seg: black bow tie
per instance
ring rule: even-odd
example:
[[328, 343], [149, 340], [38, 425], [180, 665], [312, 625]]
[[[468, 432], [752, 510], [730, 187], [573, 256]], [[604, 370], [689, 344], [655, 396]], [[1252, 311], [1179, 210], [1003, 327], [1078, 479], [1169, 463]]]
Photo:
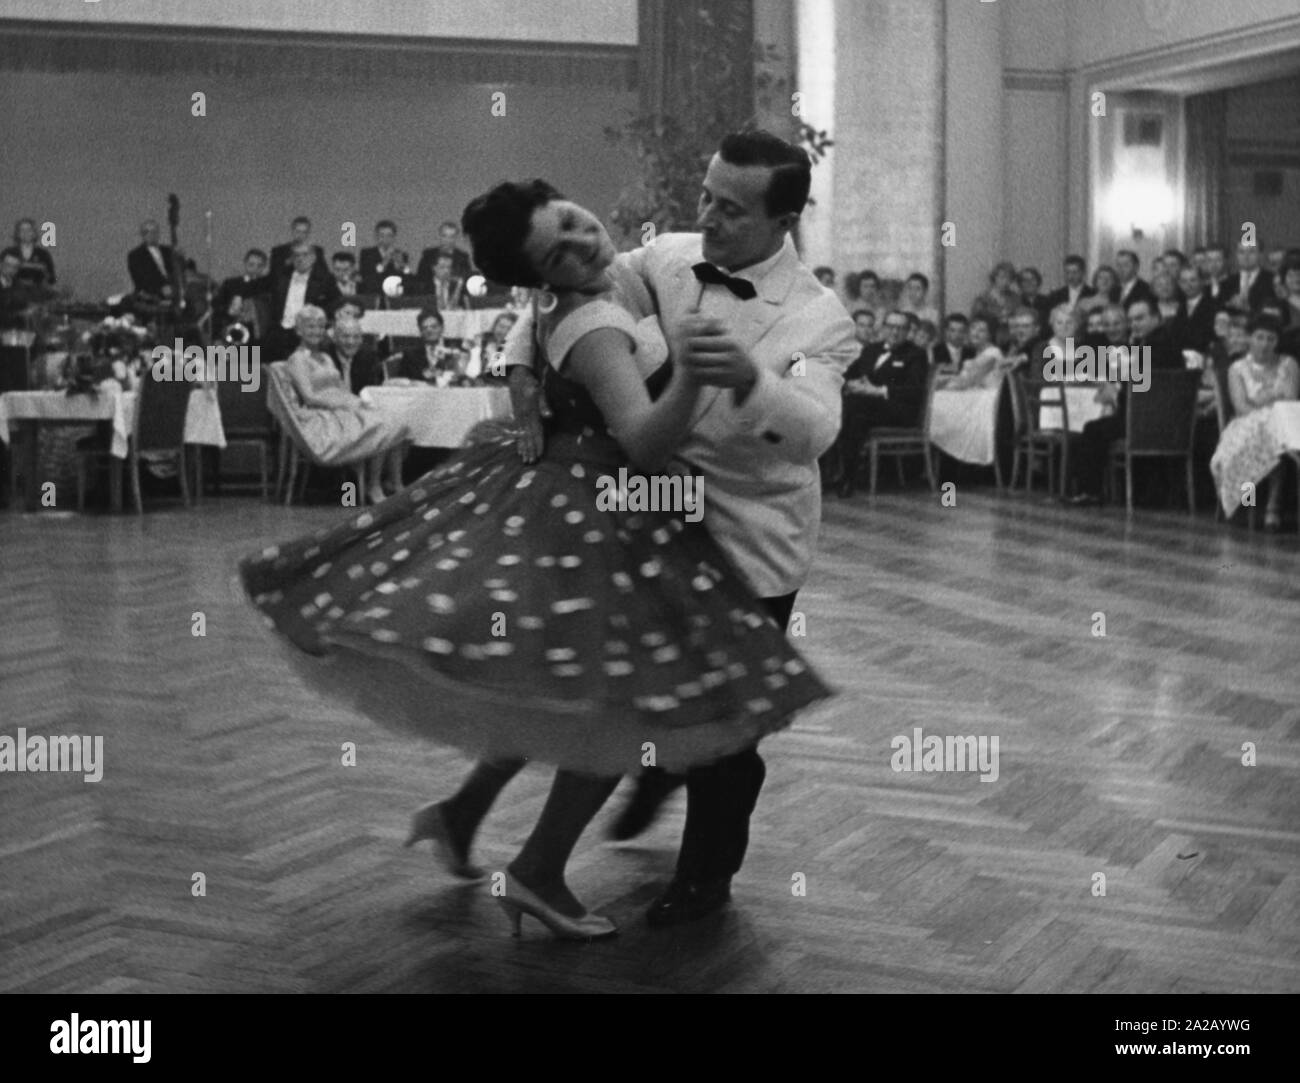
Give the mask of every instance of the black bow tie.
[[695, 276], [701, 283], [722, 285], [729, 289], [736, 297], [742, 300], [750, 300], [756, 296], [756, 289], [750, 281], [737, 277], [729, 276], [715, 266], [707, 262], [703, 262], [693, 265], [692, 270]]

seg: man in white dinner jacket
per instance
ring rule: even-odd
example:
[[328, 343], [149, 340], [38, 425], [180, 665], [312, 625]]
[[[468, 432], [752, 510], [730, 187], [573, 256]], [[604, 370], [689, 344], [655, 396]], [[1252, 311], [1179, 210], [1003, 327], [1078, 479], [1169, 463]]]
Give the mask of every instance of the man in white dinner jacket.
[[[641, 276], [654, 299], [673, 365], [689, 365], [709, 388], [701, 394], [690, 435], [677, 452], [677, 468], [708, 480], [703, 523], [781, 627], [788, 623], [794, 600], [810, 569], [820, 526], [821, 490], [818, 460], [833, 444], [840, 429], [842, 373], [858, 354], [853, 322], [834, 293], [823, 287], [801, 262], [789, 236], [807, 202], [811, 170], [806, 152], [769, 133], [753, 130], [725, 137], [702, 182], [696, 233], [668, 233], [624, 257]], [[666, 795], [685, 780], [688, 792], [687, 819], [675, 879], [647, 913], [651, 925], [671, 925], [699, 918], [724, 906], [748, 844], [748, 823], [766, 772], [755, 747], [679, 777], [651, 768], [638, 777], [637, 792], [613, 829], [616, 838], [631, 838], [648, 826]], [[494, 796], [522, 763], [482, 764], [460, 792], [441, 807], [449, 829], [465, 859], [474, 829]], [[506, 348], [506, 364], [531, 362], [531, 321], [526, 315], [514, 328]], [[520, 449], [527, 456], [541, 451], [539, 421], [520, 417], [525, 430]]]

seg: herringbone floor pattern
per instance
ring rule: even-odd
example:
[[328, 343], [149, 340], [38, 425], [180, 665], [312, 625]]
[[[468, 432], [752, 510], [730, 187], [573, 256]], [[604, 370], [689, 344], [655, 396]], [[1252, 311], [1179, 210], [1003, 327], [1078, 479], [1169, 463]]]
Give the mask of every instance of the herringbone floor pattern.
[[[132, 518], [0, 515], [0, 733], [104, 735], [103, 781], [55, 774], [0, 774], [0, 991], [81, 991], [1300, 991], [1300, 568], [1295, 539], [1256, 536], [1175, 515], [1066, 511], [1033, 500], [962, 493], [950, 509], [917, 492], [828, 505], [822, 557], [796, 608], [807, 616], [806, 652], [843, 695], [764, 746], [769, 773], [730, 912], [676, 932], [647, 930], [640, 913], [669, 875], [684, 814], [680, 796], [639, 845], [617, 849], [599, 842], [617, 796], [582, 842], [571, 868], [574, 891], [621, 923], [618, 940], [589, 946], [554, 943], [532, 922], [518, 943], [483, 886], [458, 886], [422, 852], [401, 849], [408, 812], [455, 787], [468, 762], [453, 752], [409, 744], [301, 690], [228, 583], [239, 555], [329, 521], [337, 511], [274, 507], [232, 499]], [[999, 736], [1001, 775], [894, 773], [890, 740], [914, 731]], [[518, 778], [485, 826], [477, 853], [488, 868], [503, 868], [540, 809], [549, 777], [540, 767]], [[1243, 742], [1257, 746], [1258, 767], [1241, 765]], [[346, 741], [357, 743], [357, 766], [340, 763]], [[206, 615], [206, 638], [191, 635], [193, 613]], [[792, 894], [793, 874], [805, 874], [807, 895]], [[1097, 613], [1105, 613], [1106, 638], [1091, 635]], [[206, 877], [206, 895], [192, 895], [193, 874]], [[1106, 875], [1106, 896], [1092, 894], [1095, 874]]]

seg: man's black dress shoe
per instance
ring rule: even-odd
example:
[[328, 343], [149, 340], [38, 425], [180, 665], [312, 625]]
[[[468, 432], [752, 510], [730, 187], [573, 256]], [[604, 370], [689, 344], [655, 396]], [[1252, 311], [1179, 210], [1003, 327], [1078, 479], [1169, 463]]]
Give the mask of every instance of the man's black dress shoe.
[[634, 792], [628, 803], [609, 831], [609, 838], [618, 841], [625, 841], [640, 835], [657, 817], [667, 797], [686, 782], [686, 777], [656, 770], [638, 776]]
[[664, 927], [685, 923], [702, 918], [724, 907], [730, 899], [730, 877], [704, 881], [674, 880], [665, 892], [647, 911], [647, 923], [654, 927]]

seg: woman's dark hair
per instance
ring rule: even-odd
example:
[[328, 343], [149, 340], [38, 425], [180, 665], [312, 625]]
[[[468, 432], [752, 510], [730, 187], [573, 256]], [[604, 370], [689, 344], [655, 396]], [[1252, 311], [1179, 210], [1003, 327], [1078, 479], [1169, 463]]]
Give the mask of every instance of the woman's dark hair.
[[1248, 333], [1253, 334], [1257, 331], [1266, 331], [1277, 337], [1281, 336], [1282, 326], [1281, 322], [1274, 314], [1267, 312], [1261, 312], [1249, 320], [1247, 327]]
[[530, 232], [533, 212], [551, 201], [565, 198], [560, 192], [543, 180], [535, 179], [524, 183], [504, 182], [470, 202], [462, 216], [461, 227], [470, 241], [474, 263], [489, 280], [501, 284], [537, 288], [545, 284], [522, 250]]

